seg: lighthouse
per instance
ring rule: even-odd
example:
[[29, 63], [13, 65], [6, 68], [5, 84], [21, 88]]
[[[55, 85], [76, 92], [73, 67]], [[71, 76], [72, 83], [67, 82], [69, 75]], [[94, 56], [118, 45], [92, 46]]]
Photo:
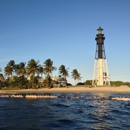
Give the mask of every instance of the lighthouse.
[[106, 57], [104, 43], [105, 38], [103, 32], [103, 30], [100, 26], [97, 30], [97, 34], [95, 39], [96, 41], [96, 50], [95, 54], [94, 67], [93, 75], [92, 86], [110, 86], [110, 77], [109, 73], [108, 68]]

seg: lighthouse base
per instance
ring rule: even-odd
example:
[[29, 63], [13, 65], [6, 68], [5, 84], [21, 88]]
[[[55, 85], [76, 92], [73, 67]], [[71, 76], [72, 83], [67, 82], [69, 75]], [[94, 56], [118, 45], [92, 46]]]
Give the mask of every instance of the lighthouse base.
[[93, 78], [92, 82], [92, 86], [111, 86], [110, 83], [110, 78], [107, 65], [107, 60], [105, 59], [95, 59], [94, 64]]

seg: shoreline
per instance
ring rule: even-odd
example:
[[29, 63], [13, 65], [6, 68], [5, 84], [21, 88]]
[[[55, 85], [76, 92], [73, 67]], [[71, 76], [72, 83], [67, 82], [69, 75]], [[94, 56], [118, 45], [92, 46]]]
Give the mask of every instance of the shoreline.
[[91, 88], [83, 87], [71, 87], [69, 88], [55, 88], [47, 89], [49, 88], [34, 89], [29, 89], [13, 90], [0, 90], [0, 94], [17, 94], [26, 93], [24, 94], [29, 93], [130, 93], [130, 88], [128, 87], [95, 87]]

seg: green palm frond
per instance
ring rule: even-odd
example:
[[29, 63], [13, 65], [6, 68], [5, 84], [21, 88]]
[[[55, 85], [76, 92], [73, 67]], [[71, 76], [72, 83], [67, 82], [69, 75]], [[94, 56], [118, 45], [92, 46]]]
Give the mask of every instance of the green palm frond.
[[65, 78], [69, 76], [68, 72], [68, 68], [66, 69], [64, 65], [61, 65], [59, 68], [59, 74], [65, 77]]
[[30, 75], [34, 75], [39, 73], [39, 69], [40, 65], [39, 66], [39, 61], [34, 61], [36, 60], [32, 59], [28, 62], [27, 68], [26, 66], [27, 72], [27, 74]]
[[44, 63], [43, 67], [45, 68], [43, 70], [45, 74], [49, 74], [49, 76], [52, 72], [53, 71], [57, 69], [57, 68], [53, 66], [53, 61], [51, 59], [47, 59]]
[[15, 65], [15, 61], [14, 60], [10, 60], [8, 64], [7, 65], [7, 66], [14, 67]]
[[71, 75], [74, 80], [81, 80], [81, 78], [82, 78], [80, 73], [78, 73], [77, 69], [74, 69], [71, 73], [73, 74]]
[[12, 76], [13, 72], [13, 68], [9, 66], [7, 66], [4, 68], [4, 72], [6, 76]]

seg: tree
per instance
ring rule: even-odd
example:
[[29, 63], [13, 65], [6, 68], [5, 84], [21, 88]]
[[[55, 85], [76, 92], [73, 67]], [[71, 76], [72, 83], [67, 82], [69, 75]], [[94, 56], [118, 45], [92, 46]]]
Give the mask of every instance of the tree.
[[26, 72], [25, 65], [27, 63], [22, 62], [20, 63], [19, 64], [15, 66], [16, 74], [20, 76], [25, 76]]
[[20, 88], [20, 89], [24, 87], [22, 86], [26, 86], [28, 82], [27, 79], [22, 76], [19, 77], [15, 75], [15, 76], [12, 77], [10, 81], [11, 86], [14, 87]]
[[6, 67], [5, 66], [4, 71], [5, 75], [9, 77], [9, 76], [13, 77], [12, 76], [15, 71], [15, 64], [14, 60], [10, 60]]
[[13, 73], [13, 68], [9, 66], [7, 66], [4, 68], [4, 72], [7, 77], [12, 77]]
[[44, 72], [44, 70], [42, 66], [39, 66], [39, 74], [37, 75], [41, 74], [41, 76]]
[[71, 75], [72, 77], [75, 81], [75, 86], [76, 84], [76, 80], [79, 80], [77, 81], [81, 80], [82, 76], [81, 78], [80, 73], [78, 73], [77, 69], [74, 69], [71, 73], [73, 74]]
[[8, 64], [6, 65], [12, 67], [13, 69], [15, 65], [15, 61], [14, 60], [10, 60]]
[[51, 76], [48, 74], [43, 82], [43, 83], [46, 87], [51, 88], [53, 80], [52, 82], [52, 80]]
[[32, 59], [28, 62], [27, 69], [27, 73], [29, 76], [33, 76], [33, 83], [35, 83], [35, 78], [34, 80], [36, 74], [37, 76], [39, 74], [39, 70], [40, 64], [39, 66], [39, 61], [34, 61], [36, 60]]
[[78, 82], [77, 85], [84, 85], [84, 83], [80, 82]]
[[43, 67], [44, 65], [44, 70], [45, 74], [49, 75], [49, 77], [52, 73], [52, 71], [56, 70], [56, 67], [53, 66], [53, 61], [50, 60], [52, 59], [47, 59], [44, 63]]
[[0, 79], [4, 79], [4, 77], [2, 73], [0, 73]]
[[0, 80], [4, 80], [4, 77], [2, 73], [1, 74], [2, 70], [0, 67]]
[[85, 84], [88, 85], [92, 85], [92, 80], [86, 80]]
[[65, 78], [65, 80], [67, 76], [68, 77], [69, 76], [68, 72], [68, 68], [66, 69], [64, 65], [61, 65], [59, 68], [59, 74]]
[[4, 74], [0, 73], [0, 89], [2, 87], [5, 80], [3, 75]]

